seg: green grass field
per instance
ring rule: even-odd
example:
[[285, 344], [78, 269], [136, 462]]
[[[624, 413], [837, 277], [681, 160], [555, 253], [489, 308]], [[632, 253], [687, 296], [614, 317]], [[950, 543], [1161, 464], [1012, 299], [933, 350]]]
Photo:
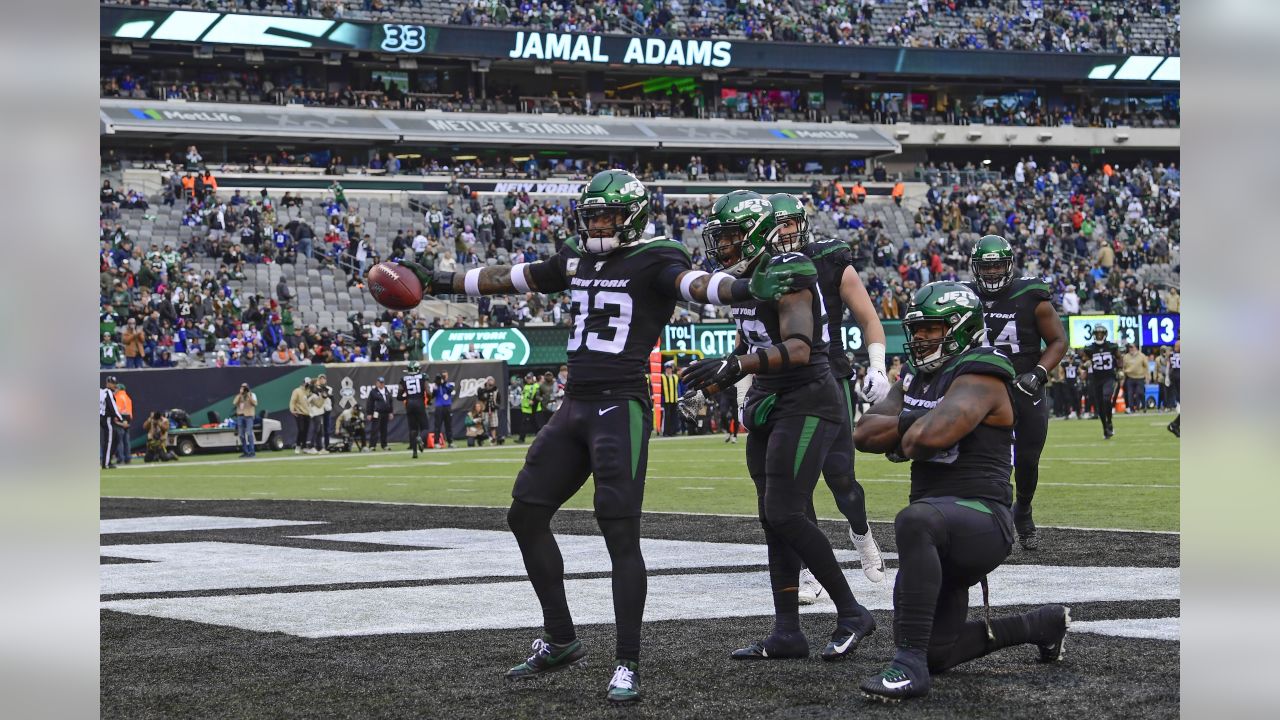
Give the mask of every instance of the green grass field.
[[[101, 474], [101, 491], [103, 496], [202, 499], [301, 499], [382, 501], [431, 504], [507, 506], [513, 480], [528, 446], [509, 444], [500, 447], [431, 451], [415, 461], [404, 451], [318, 456], [260, 452], [257, 460], [241, 460], [230, 454], [198, 456], [175, 463], [145, 465], [139, 461]], [[1179, 530], [1179, 442], [1165, 428], [1172, 415], [1117, 416], [1117, 437], [1104, 443], [1098, 421], [1052, 421], [1041, 463], [1040, 483], [1036, 498], [1036, 520], [1039, 525], [1146, 530]], [[651, 442], [645, 510], [754, 515], [756, 502], [743, 458], [745, 437], [736, 446], [723, 443], [723, 436], [657, 440]], [[909, 465], [889, 463], [880, 456], [857, 455], [857, 477], [866, 489], [870, 519], [888, 521], [907, 503]], [[820, 485], [814, 501], [820, 517], [838, 517], [831, 495]], [[567, 507], [590, 508], [592, 495], [586, 488], [571, 500]]]

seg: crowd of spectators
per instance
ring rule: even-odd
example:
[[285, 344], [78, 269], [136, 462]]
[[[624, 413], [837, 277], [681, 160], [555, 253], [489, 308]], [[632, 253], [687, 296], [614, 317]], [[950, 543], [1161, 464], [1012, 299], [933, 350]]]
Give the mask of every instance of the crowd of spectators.
[[944, 91], [913, 94], [927, 101], [908, 101], [904, 88], [883, 87], [846, 93], [834, 109], [824, 102], [811, 104], [809, 93], [784, 88], [736, 90], [729, 96], [705, 101], [702, 92], [637, 93], [594, 102], [589, 96], [552, 91], [547, 95], [525, 95], [515, 86], [494, 85], [482, 99], [472, 91], [447, 93], [405, 92], [398, 83], [374, 79], [362, 90], [347, 84], [341, 91], [310, 88], [283, 69], [270, 74], [256, 70], [218, 70], [174, 81], [173, 70], [135, 72], [129, 66], [104, 69], [100, 85], [101, 96], [209, 102], [243, 102], [322, 107], [456, 112], [543, 113], [603, 116], [717, 118], [770, 122], [782, 119], [817, 122], [838, 121], [883, 123], [912, 122], [921, 124], [1102, 127], [1127, 126], [1171, 127], [1180, 125], [1180, 108], [1175, 98], [1115, 99], [1084, 95], [1054, 104], [1035, 94], [996, 96]]
[[[1123, 0], [1119, 2], [1067, 0], [793, 0], [467, 0], [438, 11], [417, 0], [190, 0], [190, 4], [212, 11], [274, 12], [333, 19], [360, 19], [387, 22], [423, 22], [469, 26], [527, 28], [557, 32], [610, 33], [693, 38], [744, 38], [759, 41], [792, 41], [842, 45], [1017, 50], [1051, 52], [1094, 52], [1174, 54], [1179, 53], [1181, 16], [1179, 0]], [[107, 4], [138, 4], [140, 0], [102, 0]], [[187, 5], [189, 0], [158, 1], [152, 4]]]
[[[421, 359], [424, 335], [444, 327], [486, 327], [571, 324], [568, 296], [530, 294], [454, 300], [476, 303], [476, 320], [424, 320], [414, 312], [348, 317], [349, 327], [333, 328], [295, 323], [290, 278], [300, 255], [328, 268], [358, 292], [368, 266], [385, 259], [410, 258], [430, 268], [452, 270], [546, 259], [574, 234], [573, 198], [538, 198], [514, 190], [497, 199], [482, 199], [463, 181], [452, 182], [448, 197], [420, 204], [421, 222], [370, 237], [357, 202], [349, 202], [337, 181], [320, 203], [325, 223], [317, 232], [301, 198], [289, 193], [274, 199], [265, 189], [250, 195], [219, 192], [214, 174], [202, 166], [195, 171], [169, 170], [159, 202], [183, 206], [183, 222], [195, 228], [189, 240], [140, 245], [115, 221], [124, 208], [148, 212], [149, 199], [131, 189], [121, 192], [105, 180], [100, 195], [102, 366], [251, 365]], [[866, 188], [859, 181], [814, 180], [804, 198], [819, 235], [834, 235], [850, 243], [869, 291], [885, 319], [900, 318], [914, 288], [936, 279], [967, 279], [969, 250], [981, 234], [1004, 234], [1017, 250], [1017, 268], [1048, 281], [1063, 312], [1147, 313], [1179, 311], [1180, 172], [1175, 164], [1142, 162], [1129, 167], [1085, 162], [1072, 155], [1040, 163], [1028, 156], [1003, 173], [929, 163], [916, 174], [930, 185], [923, 203], [914, 209], [898, 208], [912, 219], [906, 236], [868, 212]], [[668, 198], [659, 179], [650, 186], [653, 209], [648, 235], [665, 235], [687, 245], [696, 268], [715, 269], [702, 250], [701, 229], [713, 198]], [[278, 263], [286, 268], [272, 294], [245, 294], [240, 288], [248, 265]], [[724, 317], [719, 308], [681, 303], [670, 322], [694, 322]], [[196, 269], [196, 258], [217, 260], [218, 270]], [[752, 159], [755, 176], [769, 164]], [[188, 161], [199, 157], [198, 149], [190, 147]]]

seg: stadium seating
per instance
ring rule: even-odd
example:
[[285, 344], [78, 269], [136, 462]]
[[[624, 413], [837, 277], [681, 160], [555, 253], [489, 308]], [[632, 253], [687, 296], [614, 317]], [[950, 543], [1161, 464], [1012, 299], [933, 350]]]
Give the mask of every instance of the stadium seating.
[[[651, 3], [648, 13], [635, 10], [639, 3], [617, 1], [540, 3], [481, 0], [461, 3], [438, 0], [368, 0], [364, 2], [311, 2], [306, 8], [310, 16], [410, 23], [517, 27], [534, 25], [559, 31], [711, 37], [871, 45], [1080, 52], [1148, 52], [1178, 54], [1180, 39], [1180, 3], [1174, 0], [1096, 4], [1092, 7], [1066, 0], [993, 3], [982, 0], [868, 0], [835, 4], [826, 0], [781, 0], [769, 4], [726, 0], [667, 0]], [[247, 2], [207, 1], [206, 9], [261, 14], [297, 15], [294, 2], [271, 0]], [[186, 7], [186, 0], [152, 0], [151, 7]], [[550, 18], [540, 15], [540, 7], [552, 7]], [[103, 0], [103, 4], [129, 4], [129, 0]]]

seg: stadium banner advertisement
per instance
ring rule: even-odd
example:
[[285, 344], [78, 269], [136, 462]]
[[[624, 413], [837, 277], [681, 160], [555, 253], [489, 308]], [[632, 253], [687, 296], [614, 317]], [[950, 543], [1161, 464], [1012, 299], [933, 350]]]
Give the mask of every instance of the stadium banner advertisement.
[[692, 70], [734, 69], [906, 75], [916, 74], [952, 77], [1176, 82], [1180, 81], [1180, 57], [872, 47], [650, 37], [545, 32], [527, 29], [485, 29], [469, 27], [367, 22], [333, 19], [100, 6], [100, 37], [113, 42], [172, 42], [268, 48], [367, 52], [538, 63], [556, 62], [619, 67], [685, 68]]
[[530, 358], [530, 342], [518, 328], [469, 328], [467, 329], [444, 329], [430, 335], [426, 345], [428, 360], [433, 362], [444, 361], [453, 361], [463, 359], [465, 353], [473, 349], [486, 359], [504, 361], [513, 365], [526, 365]]
[[763, 149], [800, 150], [835, 150], [870, 153], [900, 153], [900, 143], [871, 126], [845, 123], [772, 123], [743, 120], [705, 121], [689, 119], [580, 116], [539, 116], [516, 114], [424, 112], [311, 107], [299, 105], [271, 106], [104, 98], [99, 101], [103, 132], [118, 134], [312, 138], [478, 145], [544, 145], [553, 140], [556, 145], [602, 147], [737, 149], [747, 146]]
[[1142, 314], [1138, 315], [1085, 315], [1069, 316], [1067, 320], [1070, 346], [1074, 348], [1083, 347], [1093, 342], [1092, 334], [1095, 327], [1102, 326], [1108, 329], [1108, 339], [1122, 346], [1131, 343], [1144, 347], [1171, 346], [1180, 339], [1180, 314]]
[[[108, 375], [115, 375], [126, 387], [136, 411], [129, 430], [133, 447], [145, 445], [141, 424], [149, 413], [181, 409], [187, 412], [194, 427], [208, 423], [210, 411], [223, 421], [233, 416], [233, 399], [241, 383], [248, 383], [258, 399], [258, 409], [282, 423], [286, 442], [294, 443], [296, 425], [288, 410], [291, 392], [307, 378], [324, 374], [333, 394], [332, 423], [350, 405], [358, 403], [362, 410], [380, 375], [394, 396], [404, 369], [404, 363], [352, 363], [302, 366], [119, 370], [100, 372], [100, 384]], [[499, 435], [505, 435], [508, 427], [506, 396], [508, 381], [507, 364], [501, 361], [479, 360], [474, 361], [436, 362], [424, 364], [423, 371], [431, 379], [446, 371], [456, 387], [452, 411], [453, 436], [457, 442], [465, 438], [464, 416], [473, 406], [477, 390], [491, 377], [499, 388]], [[397, 442], [407, 442], [408, 432], [403, 403], [397, 400], [388, 432], [389, 438]]]

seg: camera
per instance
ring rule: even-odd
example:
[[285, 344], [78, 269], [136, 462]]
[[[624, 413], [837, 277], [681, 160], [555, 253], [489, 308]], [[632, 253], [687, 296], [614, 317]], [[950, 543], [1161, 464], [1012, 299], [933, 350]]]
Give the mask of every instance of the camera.
[[444, 376], [441, 374], [437, 374], [434, 379], [435, 384], [439, 385], [444, 384], [445, 380]]

